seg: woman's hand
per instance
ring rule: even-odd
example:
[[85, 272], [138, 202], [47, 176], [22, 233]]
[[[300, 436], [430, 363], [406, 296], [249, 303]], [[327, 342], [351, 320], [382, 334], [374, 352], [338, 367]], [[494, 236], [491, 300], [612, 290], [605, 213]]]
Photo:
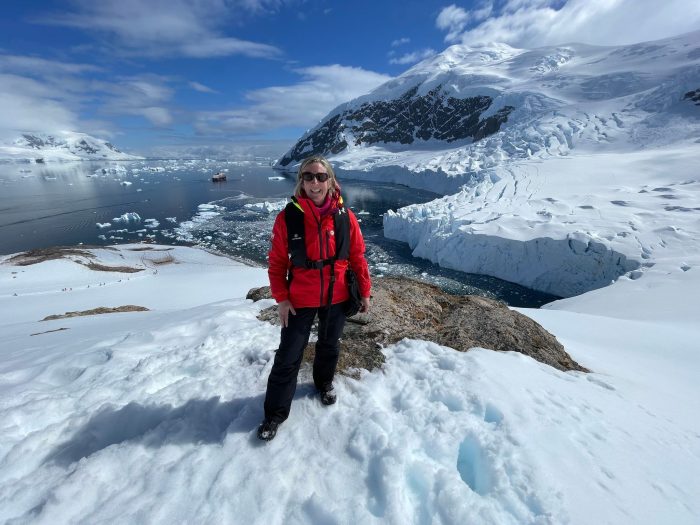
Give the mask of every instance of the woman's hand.
[[361, 306], [359, 310], [360, 313], [366, 313], [369, 311], [370, 305], [370, 298], [368, 297], [362, 297], [361, 300]]
[[292, 315], [296, 315], [296, 311], [289, 300], [284, 300], [278, 304], [278, 314], [283, 327], [288, 327], [288, 318], [290, 311]]

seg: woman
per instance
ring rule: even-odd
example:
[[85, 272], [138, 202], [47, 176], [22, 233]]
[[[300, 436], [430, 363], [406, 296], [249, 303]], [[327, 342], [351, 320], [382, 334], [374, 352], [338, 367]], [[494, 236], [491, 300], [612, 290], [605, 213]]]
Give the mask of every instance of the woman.
[[[323, 405], [330, 405], [336, 402], [333, 380], [339, 354], [339, 339], [343, 331], [345, 320], [344, 306], [349, 297], [345, 276], [348, 265], [356, 272], [361, 298], [360, 312], [368, 312], [371, 284], [367, 263], [364, 256], [365, 246], [358, 222], [353, 213], [343, 206], [339, 185], [329, 162], [321, 156], [313, 156], [303, 161], [299, 167], [293, 202], [277, 216], [273, 227], [268, 272], [272, 296], [278, 302], [278, 313], [282, 326], [280, 343], [268, 381], [264, 406], [265, 418], [258, 429], [258, 438], [268, 441], [275, 437], [278, 426], [288, 417], [296, 386], [297, 376], [315, 316], [319, 318], [318, 340], [315, 346], [315, 357], [313, 365], [313, 379]], [[345, 229], [339, 227], [341, 217], [345, 222]]]

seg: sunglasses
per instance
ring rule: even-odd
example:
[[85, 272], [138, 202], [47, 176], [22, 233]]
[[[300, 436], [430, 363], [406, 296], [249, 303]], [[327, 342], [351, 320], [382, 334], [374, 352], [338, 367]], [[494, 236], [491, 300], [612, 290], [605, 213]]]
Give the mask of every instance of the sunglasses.
[[315, 178], [319, 182], [326, 182], [329, 178], [329, 174], [324, 172], [315, 173], [309, 172], [302, 172], [301, 177], [304, 181], [311, 182]]

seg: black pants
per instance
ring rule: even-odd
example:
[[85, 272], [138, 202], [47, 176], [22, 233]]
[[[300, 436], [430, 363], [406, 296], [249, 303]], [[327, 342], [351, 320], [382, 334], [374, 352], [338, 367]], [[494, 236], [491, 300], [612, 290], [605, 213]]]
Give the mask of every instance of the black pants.
[[319, 317], [319, 336], [315, 348], [315, 357], [313, 365], [313, 378], [316, 388], [321, 391], [328, 390], [332, 384], [339, 355], [339, 340], [345, 324], [344, 303], [322, 308], [298, 308], [295, 315], [289, 314], [288, 326], [282, 328], [280, 345], [276, 353], [268, 381], [264, 409], [266, 418], [280, 423], [287, 419], [296, 388], [298, 372], [303, 358], [303, 352], [308, 343], [313, 322], [317, 312]]

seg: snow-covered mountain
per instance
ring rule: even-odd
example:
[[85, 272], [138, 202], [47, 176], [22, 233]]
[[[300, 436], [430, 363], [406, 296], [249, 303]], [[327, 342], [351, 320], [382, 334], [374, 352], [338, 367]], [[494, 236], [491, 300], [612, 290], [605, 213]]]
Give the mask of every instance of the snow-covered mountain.
[[587, 147], [604, 148], [613, 142], [626, 141], [633, 147], [666, 144], [698, 135], [700, 109], [697, 104], [700, 87], [700, 31], [667, 40], [626, 46], [604, 47], [574, 44], [527, 50], [500, 44], [476, 49], [457, 44], [436, 56], [422, 62], [368, 94], [338, 107], [307, 133], [277, 162], [279, 168], [290, 168], [312, 152], [329, 155], [342, 170], [362, 171], [403, 168], [414, 174], [413, 185], [434, 189], [435, 177], [420, 176], [441, 171], [451, 179], [439, 184], [445, 191], [456, 188], [481, 171], [508, 159], [568, 155], [572, 149]]
[[24, 133], [10, 144], [0, 144], [0, 159], [26, 160], [57, 161], [90, 160], [136, 160], [144, 158], [122, 152], [109, 142], [83, 133], [65, 131], [58, 133]]
[[342, 182], [343, 177], [401, 183], [445, 194], [441, 199], [388, 212], [384, 217], [385, 236], [409, 243], [415, 254], [452, 269], [490, 275], [567, 298], [614, 283], [624, 309], [624, 276], [633, 280], [654, 273], [661, 283], [670, 272], [687, 271], [700, 261], [696, 255], [700, 242], [700, 104], [700, 31], [665, 40], [628, 46], [600, 47], [576, 44], [528, 50], [497, 45], [476, 49], [455, 45], [364, 96], [339, 107], [307, 134], [277, 163], [287, 169], [312, 152], [329, 155]]

